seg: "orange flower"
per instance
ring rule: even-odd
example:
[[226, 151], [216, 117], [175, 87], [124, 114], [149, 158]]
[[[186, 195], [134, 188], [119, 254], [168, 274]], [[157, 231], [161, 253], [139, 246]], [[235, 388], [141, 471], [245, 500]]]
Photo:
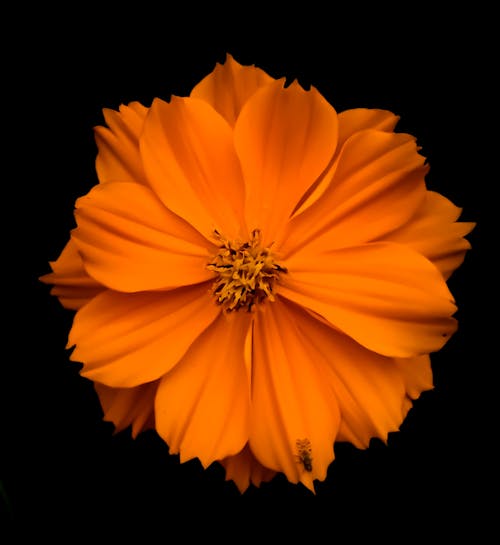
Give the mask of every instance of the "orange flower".
[[457, 221], [461, 211], [443, 196], [426, 189], [427, 166], [412, 135], [393, 132], [399, 117], [387, 111], [361, 108], [337, 113], [315, 88], [305, 91], [296, 81], [288, 86], [254, 66], [241, 66], [230, 56], [186, 96], [154, 100], [149, 108], [135, 102], [104, 112], [106, 125], [95, 129], [98, 153], [95, 167], [101, 183], [76, 201], [76, 227], [60, 257], [51, 264], [53, 272], [42, 277], [65, 307], [77, 310], [68, 341], [72, 360], [82, 362], [81, 374], [94, 382], [106, 418], [120, 430], [131, 426], [133, 435], [153, 427], [182, 462], [197, 457], [205, 467], [219, 461], [241, 491], [283, 472], [291, 483], [301, 482], [314, 492], [314, 480], [323, 480], [334, 457], [335, 441], [347, 441], [366, 449], [371, 438], [387, 439], [389, 433], [398, 430], [414, 399], [433, 386], [429, 354], [439, 350], [456, 330], [455, 305], [445, 281], [463, 260], [470, 243], [464, 238], [475, 225]]

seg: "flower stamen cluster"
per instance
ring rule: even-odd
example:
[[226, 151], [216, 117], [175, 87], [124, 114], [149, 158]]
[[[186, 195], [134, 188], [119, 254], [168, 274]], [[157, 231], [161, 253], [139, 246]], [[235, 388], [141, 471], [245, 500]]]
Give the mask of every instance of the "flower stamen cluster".
[[275, 300], [273, 292], [275, 283], [279, 280], [280, 273], [287, 273], [286, 268], [275, 262], [276, 258], [269, 248], [262, 248], [260, 230], [256, 229], [252, 231], [250, 241], [244, 242], [228, 240], [216, 230], [213, 234], [220, 244], [218, 252], [207, 266], [208, 269], [216, 273], [217, 277], [212, 287], [217, 304], [222, 305], [227, 313], [244, 308], [249, 312], [253, 310], [256, 304], [262, 304], [267, 298], [271, 301]]

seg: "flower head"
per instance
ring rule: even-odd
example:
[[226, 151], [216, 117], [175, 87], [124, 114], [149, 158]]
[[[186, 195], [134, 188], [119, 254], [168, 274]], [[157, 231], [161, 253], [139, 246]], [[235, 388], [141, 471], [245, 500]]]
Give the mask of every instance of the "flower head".
[[386, 440], [390, 432], [398, 430], [414, 400], [433, 385], [429, 354], [439, 350], [456, 330], [455, 304], [446, 282], [471, 247], [465, 238], [475, 224], [457, 221], [461, 211], [445, 197], [427, 189], [425, 179], [428, 167], [412, 135], [394, 132], [399, 117], [387, 111], [361, 108], [337, 113], [314, 87], [306, 91], [296, 81], [288, 86], [253, 66], [241, 66], [230, 55], [195, 87], [188, 98], [154, 99], [149, 108], [135, 102], [104, 112], [106, 126], [96, 127], [98, 185], [75, 202], [76, 227], [58, 259], [51, 263], [52, 272], [42, 277], [65, 307], [76, 311], [68, 342], [72, 360], [82, 363], [81, 374], [94, 382], [105, 416], [120, 430], [131, 427], [133, 435], [153, 427], [182, 462], [197, 457], [205, 467], [219, 461], [241, 491], [272, 478], [278, 472], [314, 491], [314, 480], [324, 480], [338, 441], [348, 441], [364, 449], [374, 437]]

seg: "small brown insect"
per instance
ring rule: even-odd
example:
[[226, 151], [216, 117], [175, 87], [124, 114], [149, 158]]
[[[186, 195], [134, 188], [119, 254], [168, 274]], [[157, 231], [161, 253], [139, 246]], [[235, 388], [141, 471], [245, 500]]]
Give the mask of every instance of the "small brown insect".
[[301, 463], [303, 466], [305, 471], [310, 472], [312, 471], [312, 461], [313, 459], [311, 455], [312, 449], [310, 440], [306, 438], [302, 439], [296, 439], [296, 445], [298, 453], [298, 463]]

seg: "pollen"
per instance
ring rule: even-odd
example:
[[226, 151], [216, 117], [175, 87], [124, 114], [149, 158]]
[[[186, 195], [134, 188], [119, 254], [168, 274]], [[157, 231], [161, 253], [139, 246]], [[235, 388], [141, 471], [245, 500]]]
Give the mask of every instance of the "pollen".
[[250, 240], [246, 242], [228, 240], [215, 229], [214, 236], [219, 244], [219, 250], [206, 267], [218, 275], [213, 285], [212, 291], [217, 303], [223, 306], [226, 312], [232, 312], [243, 308], [250, 312], [254, 310], [256, 305], [263, 303], [267, 298], [271, 301], [275, 300], [274, 290], [281, 273], [286, 273], [287, 269], [276, 262], [276, 257], [269, 248], [261, 247], [261, 231], [257, 229], [252, 231]]

